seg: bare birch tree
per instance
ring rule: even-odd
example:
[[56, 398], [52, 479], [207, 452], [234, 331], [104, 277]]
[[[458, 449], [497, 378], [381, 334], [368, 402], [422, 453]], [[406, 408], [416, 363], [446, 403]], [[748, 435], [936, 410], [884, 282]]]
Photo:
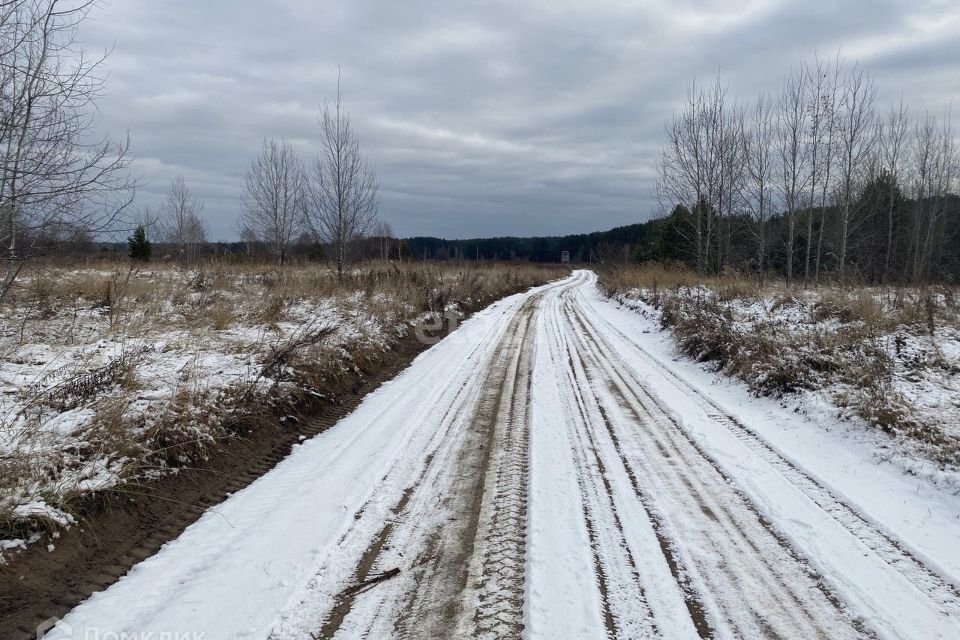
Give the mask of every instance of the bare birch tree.
[[92, 137], [97, 118], [96, 102], [105, 89], [104, 66], [107, 55], [89, 56], [78, 41], [78, 30], [94, 5], [93, 1], [68, 3], [58, 0], [6, 0], [0, 4], [0, 200], [0, 239], [3, 243], [4, 276], [0, 288], [0, 301], [5, 299], [24, 262], [33, 254], [36, 239], [53, 229], [87, 238], [111, 229], [132, 204], [134, 183], [129, 173], [129, 139], [115, 144], [108, 139]]
[[902, 177], [909, 124], [908, 111], [901, 98], [899, 105], [892, 108], [885, 122], [881, 124], [879, 131], [881, 161], [889, 179], [886, 208], [887, 212], [887, 226], [886, 249], [884, 264], [884, 280], [888, 279], [891, 273], [894, 242], [895, 214], [896, 196]]
[[385, 221], [380, 221], [374, 226], [373, 235], [378, 241], [381, 258], [385, 263], [389, 258], [392, 244], [394, 240], [394, 234], [391, 225]]
[[339, 81], [335, 102], [324, 104], [320, 119], [320, 151], [313, 164], [308, 190], [306, 220], [315, 239], [325, 245], [329, 262], [338, 279], [342, 279], [353, 257], [357, 243], [369, 233], [376, 222], [379, 203], [379, 187], [373, 166], [362, 154], [357, 137], [351, 125], [349, 115], [343, 108]]
[[242, 225], [239, 231], [240, 240], [244, 245], [244, 249], [249, 257], [253, 254], [254, 247], [259, 241], [256, 229], [249, 225]]
[[[701, 124], [700, 131], [703, 139], [699, 146], [702, 152], [702, 166], [706, 189], [703, 198], [697, 203], [696, 212], [702, 218], [703, 234], [704, 270], [710, 267], [714, 239], [720, 236], [720, 224], [726, 212], [724, 200], [725, 191], [729, 183], [725, 182], [727, 157], [725, 153], [730, 150], [726, 133], [726, 90], [722, 87], [718, 76], [712, 88], [702, 92], [698, 102], [700, 111], [698, 118]], [[720, 246], [719, 241], [717, 246], [718, 260], [718, 272], [720, 268]]]
[[807, 212], [807, 237], [805, 250], [804, 279], [809, 282], [812, 275], [813, 240], [815, 211], [817, 190], [824, 181], [823, 166], [830, 159], [823, 149], [829, 137], [832, 116], [831, 97], [833, 90], [830, 72], [830, 65], [816, 56], [813, 65], [803, 65], [807, 80], [806, 84], [809, 122], [808, 136], [810, 171], [809, 187], [810, 191]]
[[850, 228], [854, 213], [853, 208], [859, 174], [866, 166], [876, 139], [875, 114], [874, 106], [876, 90], [868, 76], [854, 65], [847, 74], [842, 87], [838, 120], [839, 132], [839, 208], [840, 220], [838, 266], [838, 277], [844, 279]]
[[725, 213], [726, 197], [732, 192], [730, 178], [732, 154], [738, 151], [728, 128], [731, 122], [726, 112], [726, 93], [718, 81], [708, 90], [698, 89], [695, 80], [688, 89], [686, 102], [682, 110], [666, 128], [668, 142], [659, 157], [657, 191], [662, 206], [668, 210], [678, 203], [689, 205], [692, 216], [690, 235], [694, 246], [698, 271], [705, 274], [710, 267], [714, 241], [717, 237], [717, 219]]
[[916, 282], [927, 276], [934, 253], [936, 238], [943, 233], [941, 227], [946, 211], [947, 197], [956, 181], [958, 172], [957, 144], [953, 137], [949, 111], [941, 124], [936, 117], [928, 114], [916, 125], [911, 152], [911, 169], [910, 192], [914, 200], [913, 229], [910, 246], [911, 277]]
[[718, 274], [722, 272], [730, 259], [734, 220], [734, 216], [742, 212], [742, 202], [744, 182], [747, 172], [743, 140], [745, 133], [745, 109], [735, 102], [728, 106], [725, 102], [720, 105], [720, 119], [716, 134], [717, 147], [716, 156], [719, 169], [719, 181], [717, 187], [717, 202], [716, 209], [717, 227], [716, 231], [717, 243], [716, 269]]
[[766, 267], [766, 256], [767, 248], [766, 225], [771, 214], [775, 212], [774, 189], [774, 144], [775, 140], [774, 103], [769, 95], [760, 93], [743, 139], [744, 153], [747, 171], [747, 179], [744, 183], [743, 200], [754, 222], [755, 235], [757, 243], [757, 268], [759, 281], [762, 286]]
[[[837, 116], [840, 80], [843, 69], [843, 62], [838, 54], [832, 66], [832, 71], [822, 99], [823, 105], [823, 123], [821, 127], [822, 137], [818, 144], [818, 172], [820, 221], [817, 231], [816, 251], [814, 258], [814, 280], [819, 283], [823, 258], [825, 232], [828, 222], [828, 200], [834, 189], [838, 133], [838, 120]], [[816, 195], [815, 190], [810, 193]]]
[[198, 257], [203, 244], [207, 243], [207, 228], [201, 216], [203, 203], [191, 194], [182, 177], [177, 177], [172, 180], [166, 199], [160, 206], [159, 213], [160, 238], [162, 242], [172, 246], [181, 260], [192, 261]]
[[797, 215], [801, 204], [800, 200], [808, 178], [808, 147], [804, 140], [807, 116], [805, 97], [806, 74], [801, 69], [791, 71], [784, 83], [778, 102], [777, 145], [780, 167], [778, 177], [784, 205], [787, 225], [786, 256], [785, 276], [788, 284], [792, 283], [794, 275], [794, 255]]
[[[688, 205], [693, 213], [691, 237], [687, 237], [695, 247], [695, 258], [698, 271], [702, 273], [706, 272], [706, 262], [704, 258], [703, 221], [699, 211], [705, 196], [706, 185], [701, 114], [702, 94], [698, 93], [695, 80], [687, 90], [687, 99], [682, 111], [674, 115], [671, 122], [665, 128], [667, 143], [660, 153], [657, 164], [658, 178], [656, 185], [658, 199], [664, 212], [669, 212], [678, 202]], [[683, 234], [686, 230], [677, 230]]]
[[245, 176], [244, 190], [242, 199], [243, 207], [240, 220], [244, 227], [252, 229], [257, 237], [267, 245], [281, 266], [285, 262], [292, 243], [301, 230], [305, 213], [307, 183], [303, 164], [291, 146], [286, 141], [264, 140], [261, 152], [252, 162]]

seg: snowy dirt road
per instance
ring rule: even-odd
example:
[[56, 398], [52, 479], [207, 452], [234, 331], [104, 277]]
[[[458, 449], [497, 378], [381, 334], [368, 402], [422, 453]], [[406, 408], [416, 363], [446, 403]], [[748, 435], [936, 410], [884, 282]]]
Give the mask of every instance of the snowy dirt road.
[[[84, 632], [202, 634], [204, 638], [648, 638], [960, 638], [960, 526], [957, 497], [851, 456], [836, 476], [803, 446], [792, 446], [766, 424], [797, 421], [770, 401], [759, 410], [735, 394], [711, 388], [654, 344], [649, 321], [602, 298], [591, 273], [579, 271], [568, 279], [502, 300], [465, 323], [333, 428], [297, 447], [278, 467], [216, 508], [106, 591], [76, 608], [49, 638], [85, 637]], [[859, 475], [875, 487], [868, 492], [854, 480]], [[829, 449], [847, 452], [840, 440]]]

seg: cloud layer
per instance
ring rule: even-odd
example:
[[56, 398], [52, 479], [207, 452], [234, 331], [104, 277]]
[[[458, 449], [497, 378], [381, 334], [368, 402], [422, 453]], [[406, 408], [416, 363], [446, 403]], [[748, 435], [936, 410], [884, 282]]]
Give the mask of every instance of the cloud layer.
[[960, 9], [954, 0], [919, 2], [872, 0], [825, 2], [763, 0], [725, 1], [532, 0], [525, 2], [316, 2], [289, 0], [268, 3], [113, 0], [98, 8], [80, 35], [90, 49], [111, 45], [109, 94], [101, 102], [104, 129], [118, 136], [130, 130], [143, 185], [137, 196], [141, 205], [157, 205], [173, 176], [181, 174], [204, 203], [212, 239], [234, 239], [243, 172], [264, 137], [287, 138], [306, 156], [315, 153], [319, 105], [335, 91], [339, 65], [346, 104], [365, 151], [376, 164], [381, 183], [381, 214], [400, 235], [473, 236], [551, 234], [590, 231], [648, 219], [657, 207], [652, 194], [655, 161], [664, 126], [692, 78], [720, 74], [732, 93], [749, 99], [762, 89], [776, 90], [790, 65], [838, 50], [859, 61], [877, 81], [882, 103], [898, 100], [901, 92], [913, 111], [946, 109], [960, 86]]

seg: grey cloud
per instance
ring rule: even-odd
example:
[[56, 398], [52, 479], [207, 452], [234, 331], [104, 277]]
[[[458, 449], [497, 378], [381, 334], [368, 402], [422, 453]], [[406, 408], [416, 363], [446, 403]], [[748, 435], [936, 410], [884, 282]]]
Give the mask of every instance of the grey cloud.
[[213, 239], [233, 238], [243, 172], [264, 137], [286, 137], [306, 156], [315, 152], [318, 106], [334, 92], [339, 65], [347, 104], [365, 149], [376, 164], [382, 185], [382, 214], [399, 233], [456, 236], [583, 232], [647, 219], [657, 208], [652, 196], [654, 165], [663, 127], [692, 77], [711, 78], [719, 71], [733, 93], [749, 100], [761, 89], [776, 90], [786, 69], [816, 52], [829, 57], [839, 48], [856, 54], [878, 82], [883, 100], [898, 100], [901, 90], [914, 110], [943, 110], [960, 84], [960, 12], [952, 2], [857, 1], [816, 3], [797, 0], [634, 2], [629, 0], [497, 2], [313, 2], [293, 0], [272, 3], [114, 0], [101, 6], [81, 34], [91, 48], [116, 44], [109, 62], [110, 92], [101, 103], [104, 129], [118, 136], [130, 130], [144, 182], [137, 202], [156, 205], [173, 175], [181, 175], [204, 201]]

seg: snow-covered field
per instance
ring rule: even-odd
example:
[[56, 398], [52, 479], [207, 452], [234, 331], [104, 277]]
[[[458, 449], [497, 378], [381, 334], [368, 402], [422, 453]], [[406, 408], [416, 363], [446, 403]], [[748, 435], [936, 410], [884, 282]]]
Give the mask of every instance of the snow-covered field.
[[72, 504], [93, 491], [122, 490], [124, 483], [159, 476], [183, 466], [200, 466], [220, 440], [230, 436], [237, 423], [258, 413], [274, 418], [294, 393], [321, 393], [317, 378], [330, 379], [381, 355], [412, 334], [423, 313], [474, 308], [523, 284], [523, 278], [544, 282], [544, 274], [520, 274], [514, 282], [494, 268], [460, 271], [457, 267], [364, 269], [353, 274], [350, 281], [339, 286], [322, 266], [275, 269], [215, 265], [202, 269], [55, 269], [22, 278], [17, 300], [0, 314], [0, 525], [0, 553], [43, 539], [53, 548], [55, 541], [50, 532], [75, 523]]
[[657, 321], [607, 299], [590, 272], [575, 272], [569, 279], [504, 299], [476, 315], [329, 430], [304, 443], [274, 470], [221, 504], [110, 588], [75, 608], [47, 638], [60, 639], [91, 632], [123, 634], [205, 634], [203, 638], [454, 637], [519, 638], [690, 638], [803, 637], [957, 638], [960, 625], [960, 497], [943, 485], [875, 461], [880, 433], [851, 431], [829, 413], [804, 414], [683, 359]]
[[[630, 289], [614, 293], [614, 299], [671, 331], [681, 353], [744, 381], [757, 393], [776, 397], [798, 410], [830, 420], [838, 416], [854, 429], [882, 431], [890, 437], [877, 439], [884, 444], [880, 459], [896, 458], [904, 463], [909, 455], [934, 464], [924, 471], [955, 482], [960, 465], [960, 312], [951, 289], [833, 288], [805, 290], [719, 284]], [[917, 463], [916, 470], [930, 466]]]

